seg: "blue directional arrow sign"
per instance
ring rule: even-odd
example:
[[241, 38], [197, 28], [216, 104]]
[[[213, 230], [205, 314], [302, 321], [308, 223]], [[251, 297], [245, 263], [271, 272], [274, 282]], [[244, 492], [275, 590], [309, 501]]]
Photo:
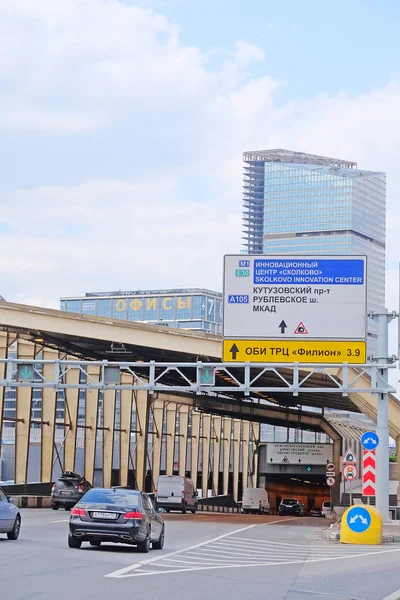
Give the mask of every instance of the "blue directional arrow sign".
[[366, 509], [361, 506], [356, 506], [349, 510], [347, 517], [347, 524], [350, 529], [354, 532], [358, 533], [362, 533], [370, 527], [371, 523], [371, 518], [370, 513]]
[[361, 438], [361, 443], [364, 449], [369, 450], [375, 450], [377, 447], [379, 443], [379, 438], [377, 434], [373, 431], [369, 431], [365, 433], [364, 433]]

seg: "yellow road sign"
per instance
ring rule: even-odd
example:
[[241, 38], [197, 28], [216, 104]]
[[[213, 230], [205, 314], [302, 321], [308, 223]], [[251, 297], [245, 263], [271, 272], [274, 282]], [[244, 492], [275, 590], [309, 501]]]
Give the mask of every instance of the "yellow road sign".
[[232, 340], [224, 339], [223, 344], [223, 362], [263, 362], [286, 363], [290, 362], [309, 363], [339, 363], [364, 364], [366, 360], [366, 341], [346, 341], [340, 340], [334, 341], [282, 340]]

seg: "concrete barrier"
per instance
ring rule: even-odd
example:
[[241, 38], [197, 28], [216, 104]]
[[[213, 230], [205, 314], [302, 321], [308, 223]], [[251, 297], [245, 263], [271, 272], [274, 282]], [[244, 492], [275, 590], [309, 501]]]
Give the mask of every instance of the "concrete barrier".
[[198, 510], [204, 512], [209, 512], [230, 513], [240, 513], [241, 511], [239, 507], [235, 507], [219, 506], [198, 504]]
[[20, 508], [51, 508], [51, 498], [48, 496], [13, 496], [13, 503]]

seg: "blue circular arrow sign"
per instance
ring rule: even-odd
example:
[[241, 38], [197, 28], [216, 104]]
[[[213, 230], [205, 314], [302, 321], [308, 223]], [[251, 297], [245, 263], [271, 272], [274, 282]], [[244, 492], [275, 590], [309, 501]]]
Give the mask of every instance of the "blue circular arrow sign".
[[375, 450], [377, 447], [379, 443], [379, 438], [377, 434], [373, 431], [369, 431], [365, 433], [364, 433], [361, 438], [361, 443], [364, 449], [369, 450]]
[[347, 514], [347, 524], [349, 528], [353, 531], [357, 533], [362, 533], [370, 527], [371, 523], [371, 517], [370, 513], [366, 509], [361, 506], [356, 506], [349, 510]]

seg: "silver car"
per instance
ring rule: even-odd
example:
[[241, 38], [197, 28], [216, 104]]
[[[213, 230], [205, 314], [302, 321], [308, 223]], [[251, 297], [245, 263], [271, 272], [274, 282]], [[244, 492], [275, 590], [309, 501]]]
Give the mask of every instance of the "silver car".
[[19, 536], [21, 525], [21, 516], [18, 507], [13, 504], [13, 499], [8, 497], [5, 493], [3, 489], [0, 488], [0, 533], [6, 533], [9, 540], [17, 540]]

